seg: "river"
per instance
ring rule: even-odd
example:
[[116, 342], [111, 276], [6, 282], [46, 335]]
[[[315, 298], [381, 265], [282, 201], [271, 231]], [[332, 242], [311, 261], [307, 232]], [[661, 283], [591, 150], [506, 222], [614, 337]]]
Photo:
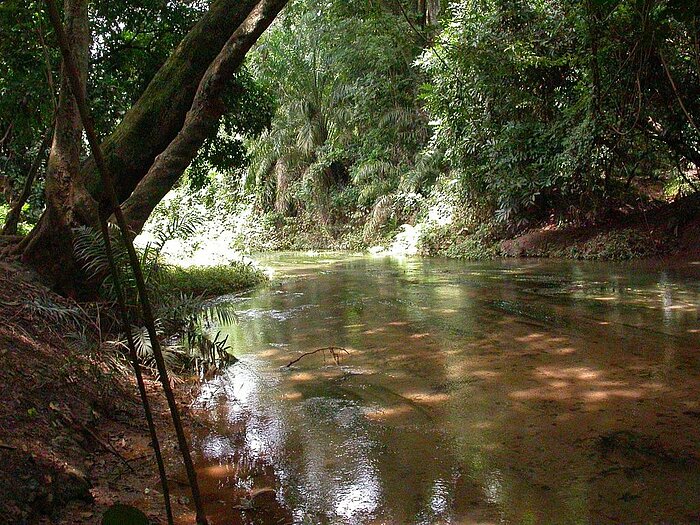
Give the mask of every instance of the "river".
[[[214, 523], [230, 523], [235, 504], [227, 495], [262, 482], [236, 475], [243, 463], [263, 465], [280, 501], [290, 510], [294, 524], [510, 524], [697, 523], [700, 519], [700, 272], [673, 273], [642, 265], [535, 260], [513, 260], [473, 263], [436, 259], [405, 259], [329, 254], [318, 256], [275, 254], [262, 260], [277, 270], [272, 285], [230, 300], [239, 316], [236, 323], [219, 328], [240, 361], [204, 385], [196, 404], [208, 414], [208, 424], [192, 438], [196, 461]], [[290, 367], [286, 365], [304, 353], [327, 347], [338, 347], [303, 357]], [[257, 522], [253, 512], [242, 521]]]

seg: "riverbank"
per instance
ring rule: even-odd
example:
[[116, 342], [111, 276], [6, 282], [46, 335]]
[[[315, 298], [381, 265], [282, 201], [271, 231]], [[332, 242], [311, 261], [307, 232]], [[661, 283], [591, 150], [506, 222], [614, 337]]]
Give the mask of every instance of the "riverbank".
[[[607, 261], [620, 261], [640, 259], [679, 260], [689, 260], [700, 256], [700, 194], [695, 194], [667, 203], [658, 203], [649, 207], [624, 213], [619, 210], [611, 214], [607, 220], [582, 224], [543, 224], [512, 234], [494, 224], [485, 224], [475, 227], [458, 222], [442, 226], [418, 226], [416, 249], [418, 254], [472, 260], [483, 260], [501, 257], [550, 258]], [[400, 235], [393, 241], [401, 240]]]
[[[575, 224], [541, 223], [528, 229], [510, 230], [494, 222], [482, 222], [470, 216], [468, 210], [454, 209], [449, 217], [416, 219], [412, 222], [367, 234], [368, 218], [354, 216], [341, 223], [325, 225], [305, 217], [283, 217], [277, 214], [269, 214], [249, 220], [256, 228], [243, 228], [238, 237], [245, 237], [245, 247], [254, 252], [297, 251], [365, 251], [395, 255], [441, 257], [468, 260], [487, 260], [499, 257], [536, 257], [608, 261], [643, 259], [691, 259], [700, 255], [700, 194], [694, 194], [669, 202], [657, 202], [635, 210], [617, 210], [608, 212], [606, 220]], [[238, 245], [244, 244], [239, 238]]]
[[[29, 270], [15, 264], [0, 262], [0, 380], [0, 494], [0, 514], [7, 523], [26, 523], [97, 524], [107, 508], [116, 503], [132, 505], [142, 510], [155, 523], [165, 523], [158, 474], [135, 383], [128, 368], [111, 342], [116, 337], [106, 305], [97, 303], [79, 304], [59, 296], [42, 286]], [[151, 376], [147, 384], [171, 481], [172, 503], [178, 523], [191, 523], [192, 511], [184, 475], [181, 471], [175, 437], [169, 424], [169, 414], [158, 385]], [[204, 423], [204, 418], [189, 405], [199, 389], [196, 381], [181, 376], [175, 383], [178, 402], [189, 435]], [[285, 516], [273, 499], [265, 502], [265, 513]], [[199, 286], [205, 286], [204, 277], [200, 276]], [[241, 489], [240, 499], [246, 496], [246, 490]]]
[[592, 260], [625, 260], [650, 257], [679, 259], [699, 257], [700, 253], [700, 194], [695, 194], [671, 203], [659, 206], [643, 212], [638, 212], [609, 221], [584, 227], [546, 227], [534, 229], [500, 243], [501, 255], [513, 257], [556, 257]]

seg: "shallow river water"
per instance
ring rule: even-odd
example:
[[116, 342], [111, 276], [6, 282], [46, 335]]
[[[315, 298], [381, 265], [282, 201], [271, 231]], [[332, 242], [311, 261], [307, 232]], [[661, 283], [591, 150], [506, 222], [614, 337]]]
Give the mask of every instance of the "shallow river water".
[[[470, 263], [433, 259], [409, 259], [279, 254], [262, 261], [278, 269], [272, 285], [232, 300], [239, 321], [220, 328], [240, 362], [205, 384], [197, 403], [210, 413], [210, 423], [193, 438], [200, 478], [215, 521], [225, 523], [235, 501], [227, 501], [227, 489], [250, 487], [257, 481], [231, 475], [241, 461], [265, 464], [280, 501], [291, 510], [295, 523], [363, 524], [582, 523], [698, 523], [700, 514], [700, 269], [677, 273], [635, 265], [516, 260]], [[331, 346], [346, 349], [306, 356], [291, 367], [284, 366], [308, 351]]]

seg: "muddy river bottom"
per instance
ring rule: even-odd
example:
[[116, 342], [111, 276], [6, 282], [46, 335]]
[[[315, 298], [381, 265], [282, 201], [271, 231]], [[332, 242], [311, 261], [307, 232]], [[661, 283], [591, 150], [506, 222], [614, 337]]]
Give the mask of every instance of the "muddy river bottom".
[[[197, 405], [208, 412], [209, 423], [192, 439], [212, 523], [260, 523], [260, 515], [239, 508], [241, 491], [270, 486], [291, 515], [277, 521], [302, 524], [695, 523], [700, 522], [700, 265], [679, 271], [662, 271], [637, 265], [536, 261], [459, 262], [433, 259], [406, 259], [278, 254], [263, 261], [278, 269], [272, 285], [249, 295], [229, 299], [238, 314], [238, 323], [219, 327], [240, 362], [204, 385]], [[240, 476], [251, 464], [262, 465], [265, 475]], [[303, 357], [291, 367], [285, 366], [303, 353], [326, 347], [338, 347]]]

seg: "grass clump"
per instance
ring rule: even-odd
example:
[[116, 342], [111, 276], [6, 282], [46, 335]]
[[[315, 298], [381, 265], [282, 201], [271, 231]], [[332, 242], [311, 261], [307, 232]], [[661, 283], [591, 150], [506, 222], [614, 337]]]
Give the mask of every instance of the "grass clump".
[[266, 281], [267, 277], [261, 269], [250, 263], [240, 262], [234, 262], [230, 264], [206, 267], [200, 266], [185, 267], [173, 266], [165, 266], [160, 277], [160, 287], [169, 293], [211, 297], [229, 294], [251, 288]]

